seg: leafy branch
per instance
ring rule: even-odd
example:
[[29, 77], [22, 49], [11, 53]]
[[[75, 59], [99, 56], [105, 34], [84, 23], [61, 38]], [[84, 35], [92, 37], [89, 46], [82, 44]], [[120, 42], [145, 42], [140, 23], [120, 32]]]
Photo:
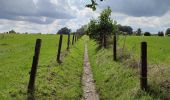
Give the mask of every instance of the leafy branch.
[[[94, 12], [96, 9], [97, 4], [98, 5], [96, 2], [96, 0], [91, 0], [91, 4], [87, 4], [86, 7], [91, 8]], [[99, 0], [102, 1], [104, 0]]]

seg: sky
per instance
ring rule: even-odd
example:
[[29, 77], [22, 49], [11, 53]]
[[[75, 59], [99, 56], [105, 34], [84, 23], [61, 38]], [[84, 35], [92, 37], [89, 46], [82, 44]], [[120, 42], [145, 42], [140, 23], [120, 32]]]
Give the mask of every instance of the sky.
[[143, 32], [148, 31], [152, 33], [156, 33], [159, 31], [166, 31], [166, 29], [170, 27], [170, 0], [105, 0], [104, 2], [100, 2], [100, 0], [97, 0], [98, 5], [96, 11], [92, 11], [91, 9], [85, 7], [85, 5], [90, 3], [90, 0], [0, 0], [0, 32], [6, 32], [13, 29], [17, 32], [24, 33], [24, 32], [35, 33], [55, 33], [60, 29], [63, 27], [67, 27], [71, 29], [74, 31], [79, 28], [83, 25], [87, 24], [92, 18], [96, 18], [100, 15], [101, 11], [109, 6], [110, 6], [112, 10], [112, 14], [111, 17], [112, 19], [117, 21], [118, 24], [131, 26], [134, 30], [134, 32], [137, 28], [141, 28]]

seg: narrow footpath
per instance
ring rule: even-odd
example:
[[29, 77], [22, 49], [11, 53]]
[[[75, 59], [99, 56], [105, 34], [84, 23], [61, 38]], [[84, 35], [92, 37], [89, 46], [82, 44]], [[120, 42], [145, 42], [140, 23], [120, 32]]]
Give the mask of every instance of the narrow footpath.
[[82, 79], [83, 89], [83, 96], [82, 100], [99, 100], [99, 96], [96, 92], [95, 87], [95, 83], [94, 82], [92, 73], [91, 68], [88, 57], [88, 53], [87, 44], [85, 44], [84, 60], [84, 70]]

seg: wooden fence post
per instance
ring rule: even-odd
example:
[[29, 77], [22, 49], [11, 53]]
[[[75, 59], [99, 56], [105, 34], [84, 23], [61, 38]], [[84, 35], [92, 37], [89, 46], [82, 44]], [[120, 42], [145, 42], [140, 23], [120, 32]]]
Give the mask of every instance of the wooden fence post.
[[59, 44], [58, 47], [57, 60], [58, 63], [61, 63], [60, 57], [62, 45], [62, 40], [63, 36], [64, 35], [60, 34]]
[[140, 80], [140, 86], [142, 90], [147, 90], [147, 43], [146, 42], [142, 42], [141, 45], [141, 67]]
[[26, 92], [30, 94], [29, 95], [31, 94], [31, 99], [34, 94], [35, 84], [34, 86], [35, 82], [35, 81], [37, 69], [39, 57], [41, 45], [41, 39], [37, 39], [36, 41], [35, 50], [33, 58], [32, 67], [31, 66], [30, 78], [28, 86], [28, 91]]
[[75, 44], [76, 42], [77, 34], [75, 34]]
[[68, 38], [67, 45], [67, 50], [69, 50], [70, 46], [70, 34], [68, 34]]
[[117, 45], [116, 41], [117, 43], [116, 36], [117, 35], [114, 35], [113, 42], [113, 58], [115, 62], [117, 59]]
[[74, 44], [74, 35], [73, 33], [72, 44], [73, 46]]

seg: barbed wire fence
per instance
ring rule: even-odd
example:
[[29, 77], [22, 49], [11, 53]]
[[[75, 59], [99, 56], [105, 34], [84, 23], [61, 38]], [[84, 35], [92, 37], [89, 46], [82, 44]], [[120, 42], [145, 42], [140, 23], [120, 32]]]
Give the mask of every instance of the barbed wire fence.
[[[170, 95], [165, 95], [165, 93], [166, 93], [170, 94], [170, 69], [168, 65], [162, 64], [156, 60], [155, 59], [157, 58], [153, 58], [148, 60], [148, 76], [149, 90], [152, 91], [151, 94], [153, 93], [154, 94], [161, 93], [162, 98], [169, 99], [170, 97]], [[117, 47], [118, 45], [117, 53], [119, 61], [123, 63], [125, 65], [129, 67], [134, 68], [136, 69], [139, 74], [140, 72], [140, 68], [141, 60], [139, 54], [140, 56], [140, 52], [137, 50], [141, 50], [139, 49], [138, 48], [138, 42], [134, 42], [133, 45], [129, 45], [127, 40], [128, 36], [126, 35], [122, 35], [124, 36], [117, 35]], [[140, 41], [139, 43], [143, 41], [144, 41], [144, 36], [141, 36], [139, 41]], [[137, 77], [140, 78], [140, 75], [138, 74], [137, 73]]]

